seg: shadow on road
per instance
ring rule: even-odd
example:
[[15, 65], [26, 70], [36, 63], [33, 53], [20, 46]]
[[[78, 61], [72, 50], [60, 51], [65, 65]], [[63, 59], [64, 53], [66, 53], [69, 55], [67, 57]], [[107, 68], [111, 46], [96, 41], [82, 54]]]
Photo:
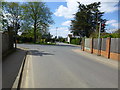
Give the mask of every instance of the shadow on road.
[[29, 55], [41, 56], [48, 55], [55, 55], [53, 54], [42, 51], [34, 50], [30, 50], [31, 54], [30, 52]]

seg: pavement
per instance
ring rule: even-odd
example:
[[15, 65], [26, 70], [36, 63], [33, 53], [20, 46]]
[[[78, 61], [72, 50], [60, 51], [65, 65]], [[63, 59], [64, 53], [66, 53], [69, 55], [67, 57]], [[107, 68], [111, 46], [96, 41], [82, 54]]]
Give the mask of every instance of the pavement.
[[0, 90], [1, 90], [2, 86], [2, 32], [0, 30]]
[[108, 59], [102, 56], [98, 56], [95, 54], [91, 54], [87, 52], [83, 51], [79, 49], [72, 49], [72, 51], [82, 56], [87, 57], [90, 59], [94, 60], [95, 61], [106, 65], [110, 67], [118, 69], [118, 61], [110, 59]]
[[16, 51], [10, 54], [6, 57], [4, 59], [2, 62], [2, 88], [12, 88], [13, 85], [18, 75], [21, 65], [26, 54], [26, 50], [21, 49], [17, 49]]
[[91, 54], [91, 55], [85, 52], [80, 51], [80, 47], [75, 46], [71, 45], [65, 45], [61, 44], [57, 45], [46, 45], [22, 44], [17, 45], [22, 48], [25, 48], [29, 49], [29, 53], [26, 60], [25, 67], [23, 72], [23, 76], [21, 86], [21, 88], [118, 88], [118, 63], [119, 62], [106, 59], [103, 57], [99, 57]]

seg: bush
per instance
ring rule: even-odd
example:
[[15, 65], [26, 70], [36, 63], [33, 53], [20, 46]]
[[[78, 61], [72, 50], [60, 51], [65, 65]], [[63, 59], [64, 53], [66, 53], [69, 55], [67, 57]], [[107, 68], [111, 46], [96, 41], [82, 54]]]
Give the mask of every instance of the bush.
[[[120, 33], [101, 33], [101, 38], [105, 38], [109, 37], [114, 38], [120, 38]], [[98, 38], [98, 33], [93, 33], [93, 35], [92, 33], [90, 37], [97, 38]]]
[[71, 38], [71, 42], [69, 43], [73, 44], [80, 45], [81, 39], [82, 38]]
[[119, 33], [115, 33], [109, 34], [111, 33], [104, 35], [100, 36], [103, 38], [105, 38], [109, 37], [114, 38], [120, 38], [120, 34]]
[[74, 39], [72, 39], [70, 43], [72, 44], [76, 44], [76, 40]]
[[24, 37], [18, 36], [17, 39], [18, 43], [32, 43], [33, 42], [33, 38]]

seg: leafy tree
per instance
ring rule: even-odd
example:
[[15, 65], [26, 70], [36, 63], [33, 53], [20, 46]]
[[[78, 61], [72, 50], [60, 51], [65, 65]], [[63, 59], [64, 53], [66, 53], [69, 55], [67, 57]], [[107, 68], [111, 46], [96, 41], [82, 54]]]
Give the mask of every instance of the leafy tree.
[[97, 2], [87, 5], [82, 4], [78, 2], [79, 4], [78, 12], [75, 14], [74, 20], [71, 20], [71, 28], [70, 26], [71, 31], [74, 35], [78, 35], [82, 37], [87, 36], [85, 37], [89, 37], [92, 33], [96, 32], [97, 34], [99, 26], [98, 22], [105, 23], [106, 21], [106, 19], [102, 19], [102, 17], [104, 13], [105, 12], [101, 12], [99, 11], [100, 5], [102, 3], [98, 2], [97, 4]]
[[23, 27], [25, 27], [25, 29], [31, 30], [33, 27], [34, 33], [34, 43], [35, 43], [38, 36], [37, 33], [39, 33], [47, 31], [47, 30], [49, 26], [49, 24], [53, 23], [53, 21], [51, 17], [52, 14], [49, 9], [45, 4], [46, 3], [40, 2], [26, 2], [28, 3], [24, 3], [22, 7], [23, 9], [23, 18], [24, 16], [23, 21]]
[[45, 39], [47, 41], [45, 42], [50, 42], [53, 36], [54, 35], [49, 34], [51, 33], [47, 33], [43, 35], [42, 34], [42, 39]]
[[[11, 31], [14, 31], [15, 41], [14, 40], [15, 44], [15, 49], [17, 47], [16, 44], [16, 39], [18, 31], [18, 30], [20, 27], [20, 23], [21, 19], [20, 18], [21, 12], [21, 8], [19, 3], [11, 2], [2, 2], [2, 14], [3, 20], [2, 19], [3, 29]], [[9, 29], [10, 28], [12, 29]]]
[[27, 29], [23, 31], [21, 35], [21, 37], [33, 38], [34, 36], [34, 30], [32, 29], [27, 30]]
[[61, 36], [59, 36], [58, 39], [59, 42], [64, 42], [64, 38]]
[[0, 19], [1, 29], [2, 31], [6, 31], [8, 26], [8, 22], [6, 18], [5, 17], [3, 9], [4, 3], [2, 2], [0, 2]]
[[108, 38], [106, 37], [116, 38], [120, 38], [120, 34], [118, 33], [107, 33], [100, 36], [103, 38]]
[[3, 22], [5, 22], [9, 25], [7, 26], [12, 26], [13, 27], [15, 32], [16, 32], [17, 35], [18, 31], [19, 28], [18, 28], [20, 24], [21, 19], [20, 15], [21, 17], [21, 8], [19, 3], [11, 2], [3, 2], [2, 5], [3, 3], [2, 7], [3, 11], [3, 17], [6, 17], [4, 18], [6, 19], [3, 18]]

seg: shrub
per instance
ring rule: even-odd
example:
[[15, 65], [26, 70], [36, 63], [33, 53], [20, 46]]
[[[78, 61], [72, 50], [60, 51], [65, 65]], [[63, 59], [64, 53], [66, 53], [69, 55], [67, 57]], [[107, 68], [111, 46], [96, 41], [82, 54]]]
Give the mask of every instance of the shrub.
[[71, 38], [71, 42], [69, 43], [73, 44], [80, 45], [81, 39], [82, 38]]
[[111, 33], [104, 35], [100, 36], [103, 38], [105, 38], [109, 37], [114, 38], [120, 38], [120, 34], [119, 33], [115, 33], [109, 34]]

